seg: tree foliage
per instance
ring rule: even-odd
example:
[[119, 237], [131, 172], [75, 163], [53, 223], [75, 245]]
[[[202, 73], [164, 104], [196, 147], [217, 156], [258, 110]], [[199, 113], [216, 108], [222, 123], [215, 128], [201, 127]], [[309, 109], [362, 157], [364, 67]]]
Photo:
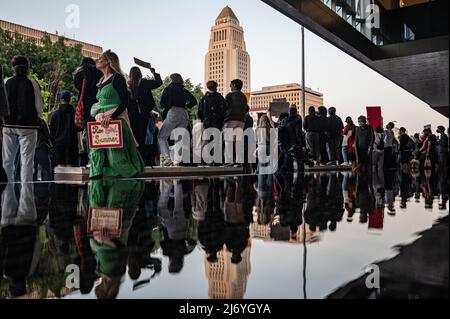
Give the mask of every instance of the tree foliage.
[[0, 30], [0, 63], [2, 66], [6, 77], [13, 76], [13, 71], [10, 64], [11, 59], [17, 55], [24, 55], [30, 59], [32, 71], [32, 77], [37, 80], [41, 87], [45, 100], [46, 111], [50, 111], [57, 103], [57, 97], [60, 91], [64, 89], [75, 90], [73, 83], [72, 74], [82, 59], [82, 49], [81, 45], [72, 46], [66, 45], [64, 37], [59, 37], [58, 41], [52, 42], [49, 35], [45, 35], [42, 39], [41, 43], [37, 44], [34, 40], [25, 39], [17, 33], [12, 33], [4, 30]]

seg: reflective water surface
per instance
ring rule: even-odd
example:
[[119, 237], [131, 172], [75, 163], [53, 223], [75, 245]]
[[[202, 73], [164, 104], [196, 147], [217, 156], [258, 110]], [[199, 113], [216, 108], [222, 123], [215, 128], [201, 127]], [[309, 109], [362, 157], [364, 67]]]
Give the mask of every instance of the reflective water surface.
[[[141, 299], [176, 298], [289, 298], [415, 298], [448, 297], [448, 178], [439, 173], [430, 176], [388, 172], [381, 178], [356, 177], [349, 173], [325, 173], [306, 175], [289, 175], [245, 176], [190, 180], [124, 180], [94, 181], [85, 185], [55, 184], [2, 184], [0, 247], [0, 298], [137, 298]], [[366, 267], [375, 263], [380, 264], [382, 280], [380, 289], [367, 289], [359, 278], [365, 274]], [[400, 249], [396, 246], [411, 245]]]

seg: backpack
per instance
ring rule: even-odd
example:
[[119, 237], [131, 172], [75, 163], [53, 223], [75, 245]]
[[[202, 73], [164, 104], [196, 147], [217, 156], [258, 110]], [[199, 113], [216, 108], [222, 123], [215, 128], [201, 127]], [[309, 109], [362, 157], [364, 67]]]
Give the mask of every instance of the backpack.
[[383, 151], [385, 148], [384, 136], [382, 136], [380, 137], [380, 141], [376, 146], [377, 150]]
[[222, 127], [224, 120], [224, 112], [223, 105], [221, 105], [221, 101], [216, 94], [208, 94], [204, 96], [204, 104], [206, 105], [204, 117], [204, 123], [206, 127]]

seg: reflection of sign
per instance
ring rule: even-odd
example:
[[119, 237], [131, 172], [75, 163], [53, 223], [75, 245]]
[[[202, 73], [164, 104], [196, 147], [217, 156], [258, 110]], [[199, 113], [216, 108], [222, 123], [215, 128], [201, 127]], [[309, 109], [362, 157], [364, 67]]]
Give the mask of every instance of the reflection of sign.
[[121, 121], [111, 121], [108, 128], [104, 128], [99, 122], [94, 122], [88, 123], [89, 145], [91, 149], [108, 148], [123, 148], [123, 138]]
[[122, 224], [122, 209], [116, 208], [94, 208], [89, 210], [88, 227], [88, 232], [92, 234], [97, 231], [108, 230], [108, 234], [112, 237], [120, 237], [121, 228]]

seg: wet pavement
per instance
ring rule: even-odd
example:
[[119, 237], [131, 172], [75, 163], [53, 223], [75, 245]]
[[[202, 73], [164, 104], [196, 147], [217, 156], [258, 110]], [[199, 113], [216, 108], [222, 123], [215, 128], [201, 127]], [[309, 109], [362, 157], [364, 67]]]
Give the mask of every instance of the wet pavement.
[[[379, 178], [356, 177], [350, 173], [329, 172], [317, 174], [222, 177], [188, 180], [121, 180], [95, 181], [88, 184], [16, 184], [0, 185], [2, 192], [0, 243], [0, 298], [42, 298], [99, 299], [116, 298], [157, 299], [162, 298], [191, 299], [218, 298], [222, 299], [385, 298], [448, 298], [448, 177], [444, 174], [417, 174], [390, 172]], [[367, 267], [375, 263], [380, 267], [381, 288], [367, 289], [364, 279]]]

